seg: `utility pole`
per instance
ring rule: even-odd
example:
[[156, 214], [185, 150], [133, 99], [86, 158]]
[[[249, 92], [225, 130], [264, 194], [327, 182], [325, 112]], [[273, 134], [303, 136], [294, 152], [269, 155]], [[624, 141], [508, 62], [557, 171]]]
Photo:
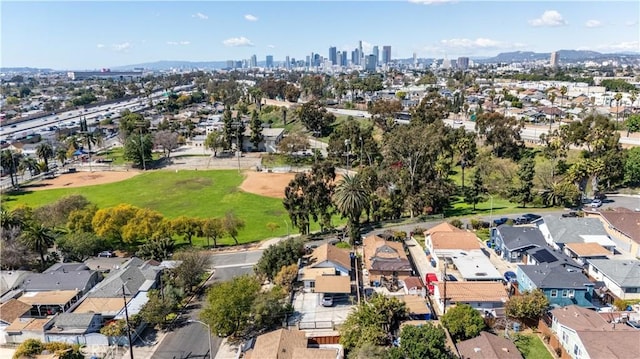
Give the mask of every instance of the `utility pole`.
[[141, 158], [144, 172], [145, 170], [146, 172], [146, 164], [145, 157], [143, 140], [142, 133], [142, 123], [138, 124], [139, 134], [139, 138], [140, 146]]
[[134, 359], [132, 344], [131, 332], [129, 320], [127, 304], [125, 292], [125, 283], [123, 283], [122, 286], [122, 292], [124, 304], [125, 318], [127, 335], [128, 339], [129, 349], [130, 359]]

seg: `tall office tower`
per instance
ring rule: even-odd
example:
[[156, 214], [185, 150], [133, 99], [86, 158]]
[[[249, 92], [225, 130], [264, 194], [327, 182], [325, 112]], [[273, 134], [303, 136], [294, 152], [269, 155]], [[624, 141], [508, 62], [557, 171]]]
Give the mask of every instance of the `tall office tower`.
[[560, 56], [559, 56], [558, 52], [552, 52], [550, 58], [550, 65], [553, 67], [558, 67], [559, 65]]
[[352, 65], [358, 65], [359, 61], [358, 62], [359, 57], [358, 50], [356, 47], [356, 49], [352, 51], [351, 55], [351, 59]]
[[376, 60], [376, 67], [379, 63], [380, 58], [379, 55], [379, 49], [377, 45], [373, 47], [372, 54], [375, 56]]
[[359, 60], [358, 64], [362, 64], [362, 60], [364, 56], [363, 51], [362, 42], [360, 39], [358, 47], [359, 58]]
[[227, 68], [232, 69], [234, 68], [234, 61], [232, 60], [227, 60], [226, 65]]
[[375, 72], [376, 70], [376, 60], [375, 55], [371, 54], [366, 57], [365, 58], [365, 69], [366, 71]]
[[336, 54], [336, 65], [341, 66], [345, 66], [342, 63], [342, 51], [337, 51]]
[[469, 67], [469, 58], [467, 57], [459, 57], [457, 60], [457, 65], [458, 69], [465, 70], [467, 70]]
[[416, 68], [418, 67], [417, 57], [417, 53], [415, 51], [413, 54], [413, 67]]
[[267, 55], [266, 58], [266, 62], [265, 67], [268, 68], [273, 68], [273, 56], [271, 55]]
[[337, 48], [335, 47], [330, 47], [329, 50], [329, 60], [333, 66], [338, 64], [337, 57]]
[[342, 66], [348, 66], [348, 55], [347, 51], [343, 51], [342, 54]]
[[383, 46], [382, 61], [383, 64], [387, 64], [391, 62], [391, 46], [387, 45], [385, 46]]
[[245, 61], [236, 61], [234, 67], [235, 68], [243, 68], [243, 62]]
[[254, 55], [252, 55], [250, 59], [249, 66], [250, 68], [254, 68], [257, 67], [257, 57], [254, 53]]
[[322, 62], [322, 57], [318, 54], [314, 54], [313, 59], [314, 68], [315, 67], [319, 67]]
[[285, 61], [285, 69], [289, 70], [291, 68], [291, 64], [290, 57], [288, 56], [286, 56]]

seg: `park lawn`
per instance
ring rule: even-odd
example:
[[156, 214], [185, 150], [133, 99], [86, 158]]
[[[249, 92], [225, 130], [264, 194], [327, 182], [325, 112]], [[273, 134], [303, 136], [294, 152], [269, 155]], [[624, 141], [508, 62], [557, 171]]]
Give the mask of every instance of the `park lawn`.
[[[102, 157], [112, 160], [111, 165], [121, 165], [130, 164], [131, 162], [124, 159], [124, 147], [114, 147], [107, 150], [98, 152], [95, 156], [98, 157]], [[164, 155], [160, 152], [152, 152], [152, 160], [157, 160], [159, 159]]]
[[460, 217], [473, 216], [475, 215], [487, 217], [492, 216], [495, 218], [499, 215], [505, 214], [532, 213], [556, 210], [558, 208], [550, 207], [537, 207], [532, 204], [529, 204], [524, 208], [517, 204], [511, 202], [494, 194], [493, 200], [486, 195], [486, 201], [477, 204], [474, 212], [473, 206], [464, 202], [463, 197], [457, 197], [457, 199], [452, 201], [451, 208], [445, 210], [445, 217]]
[[[183, 216], [204, 218], [224, 216], [225, 212], [232, 211], [246, 222], [246, 227], [240, 231], [238, 238], [240, 243], [248, 243], [276, 236], [287, 235], [287, 229], [284, 221], [290, 222], [280, 199], [266, 197], [244, 192], [238, 189], [243, 180], [243, 176], [234, 170], [206, 171], [188, 171], [182, 170], [177, 172], [171, 171], [159, 171], [147, 172], [127, 180], [108, 184], [75, 188], [69, 188], [27, 192], [2, 198], [10, 209], [22, 204], [36, 207], [53, 202], [65, 196], [80, 193], [101, 209], [125, 203], [158, 211], [168, 218]], [[278, 224], [279, 228], [272, 232], [266, 225], [270, 222]], [[232, 244], [233, 239], [225, 237], [218, 242], [221, 244]], [[206, 239], [195, 239], [195, 243], [206, 243]], [[312, 225], [312, 230], [318, 230], [318, 225]], [[290, 228], [291, 233], [297, 232]]]
[[526, 359], [553, 359], [553, 357], [547, 349], [544, 344], [537, 335], [533, 334], [523, 335], [529, 339], [525, 341], [526, 345], [523, 345], [516, 342], [516, 345], [524, 357]]

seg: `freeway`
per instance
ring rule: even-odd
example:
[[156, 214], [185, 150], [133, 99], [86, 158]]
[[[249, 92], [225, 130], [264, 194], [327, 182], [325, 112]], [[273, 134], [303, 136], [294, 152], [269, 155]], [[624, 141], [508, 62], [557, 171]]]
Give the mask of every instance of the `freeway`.
[[[196, 322], [192, 322], [184, 325], [166, 334], [153, 355], [153, 359], [173, 359], [186, 358], [188, 354], [190, 358], [208, 358], [207, 354], [209, 350], [207, 334], [208, 329], [203, 325]], [[214, 270], [213, 282], [222, 282], [227, 281], [235, 277], [253, 272], [253, 267], [262, 255], [263, 250], [252, 250], [215, 254], [211, 255], [211, 263]], [[191, 305], [196, 308], [185, 314], [188, 319], [193, 319], [198, 320], [200, 311], [205, 302], [199, 301]], [[212, 335], [213, 358], [215, 356], [222, 342], [222, 338]]]

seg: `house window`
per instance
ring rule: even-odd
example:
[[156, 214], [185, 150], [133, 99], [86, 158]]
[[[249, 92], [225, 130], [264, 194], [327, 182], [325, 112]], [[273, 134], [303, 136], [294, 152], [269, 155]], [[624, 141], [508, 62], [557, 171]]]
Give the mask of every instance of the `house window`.
[[568, 297], [568, 290], [562, 290], [562, 297], [564, 298]]
[[568, 290], [568, 297], [573, 298], [575, 296], [575, 292], [572, 288], [571, 290]]
[[625, 288], [624, 292], [627, 293], [638, 293], [640, 288], [634, 287], [628, 287], [630, 288]]
[[558, 291], [556, 289], [552, 289], [550, 295], [553, 299], [554, 298], [558, 296]]
[[573, 350], [573, 354], [577, 357], [579, 357], [581, 353], [580, 349], [577, 344], [575, 344]]
[[567, 343], [569, 338], [568, 339], [568, 335], [565, 331], [564, 333], [563, 331], [562, 338], [563, 343]]

